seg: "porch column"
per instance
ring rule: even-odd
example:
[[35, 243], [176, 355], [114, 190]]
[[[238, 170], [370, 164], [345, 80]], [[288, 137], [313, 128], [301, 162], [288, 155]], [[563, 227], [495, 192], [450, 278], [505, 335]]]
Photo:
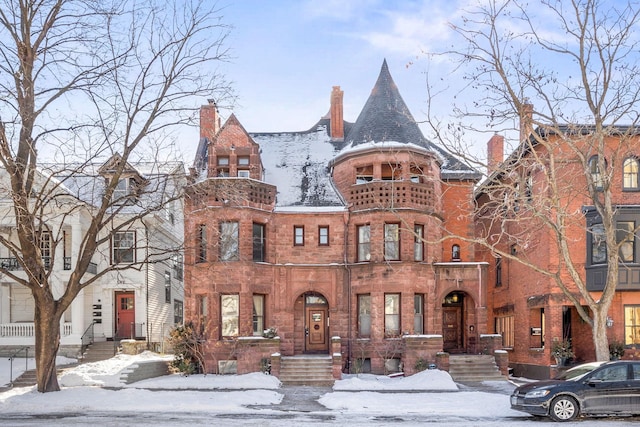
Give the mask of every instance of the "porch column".
[[74, 300], [71, 305], [72, 336], [79, 338], [81, 338], [83, 333], [84, 333], [85, 323], [84, 298], [85, 300], [84, 290], [81, 290], [77, 296]]

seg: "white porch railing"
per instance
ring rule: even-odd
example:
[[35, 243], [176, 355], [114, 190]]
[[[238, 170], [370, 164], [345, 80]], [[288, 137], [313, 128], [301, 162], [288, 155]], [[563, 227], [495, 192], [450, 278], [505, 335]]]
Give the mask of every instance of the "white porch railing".
[[[34, 322], [21, 322], [19, 323], [10, 323], [0, 324], [0, 337], [4, 337], [8, 338], [15, 337], [34, 337], [35, 333]], [[61, 334], [63, 336], [68, 336], [72, 334], [72, 324], [69, 322], [65, 322], [62, 327]]]

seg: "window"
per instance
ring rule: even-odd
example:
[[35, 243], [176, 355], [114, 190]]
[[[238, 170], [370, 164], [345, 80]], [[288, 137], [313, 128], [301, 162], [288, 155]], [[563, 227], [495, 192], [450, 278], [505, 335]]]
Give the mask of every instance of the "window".
[[497, 256], [495, 260], [496, 284], [495, 282], [495, 287], [501, 287], [502, 285], [502, 258], [498, 256]]
[[384, 309], [385, 315], [385, 337], [392, 337], [400, 335], [400, 294], [385, 294], [385, 305]]
[[525, 196], [527, 203], [532, 203], [533, 199], [533, 178], [531, 174], [532, 173], [528, 173], [526, 178], [525, 187]]
[[319, 226], [318, 229], [318, 245], [321, 246], [329, 246], [329, 226]]
[[217, 165], [218, 167], [217, 172], [217, 176], [220, 177], [229, 177], [229, 157], [218, 157], [217, 160]]
[[625, 340], [624, 345], [636, 345], [640, 344], [640, 305], [624, 305], [624, 316]]
[[606, 367], [599, 371], [594, 374], [591, 378], [591, 380], [600, 380], [604, 382], [611, 382], [626, 381], [628, 374], [628, 367], [625, 363], [624, 365], [612, 366]]
[[171, 286], [172, 288], [171, 281], [171, 275], [170, 271], [165, 271], [164, 274], [165, 295], [165, 303], [171, 303]]
[[601, 172], [598, 163], [598, 156], [594, 156], [589, 159], [589, 172], [592, 178], [593, 184], [597, 190], [601, 190], [603, 187], [603, 181]]
[[414, 261], [424, 261], [424, 226], [419, 224], [414, 224]]
[[51, 244], [52, 236], [50, 231], [44, 231], [40, 233], [39, 246], [41, 254], [42, 261], [45, 269], [49, 269], [51, 265]]
[[495, 317], [495, 330], [496, 334], [502, 334], [503, 346], [509, 348], [514, 348], [515, 336], [514, 328], [515, 322], [515, 317], [512, 313], [507, 315], [503, 315]]
[[421, 181], [421, 177], [423, 173], [422, 169], [419, 166], [413, 165], [410, 168], [410, 181], [413, 183], [420, 183]]
[[264, 262], [265, 260], [266, 249], [265, 224], [253, 223], [253, 245], [252, 258], [254, 262]]
[[623, 189], [628, 190], [638, 190], [640, 186], [639, 173], [639, 163], [638, 159], [634, 158], [627, 158], [623, 164]]
[[381, 164], [381, 180], [399, 180], [403, 177], [401, 174], [402, 170], [400, 165], [392, 164]]
[[200, 333], [204, 332], [208, 322], [208, 300], [207, 296], [203, 295], [196, 295], [196, 316], [198, 320], [200, 327]]
[[183, 302], [179, 300], [174, 300], [174, 322], [177, 326], [183, 323], [183, 312], [184, 314], [183, 306]]
[[454, 244], [453, 246], [452, 244], [452, 252], [451, 254], [452, 260], [457, 260], [458, 262], [461, 258], [460, 253], [460, 247], [458, 244]]
[[262, 336], [265, 329], [264, 317], [265, 307], [265, 296], [256, 294], [253, 297], [253, 336]]
[[221, 222], [219, 226], [220, 239], [219, 240], [219, 257], [220, 261], [237, 261], [239, 258], [239, 237], [238, 222]]
[[112, 201], [115, 202], [121, 201], [129, 196], [130, 192], [130, 178], [126, 177], [128, 178], [123, 178], [119, 179], [113, 192], [112, 197]]
[[304, 227], [302, 226], [294, 226], [294, 246], [303, 246], [304, 244]]
[[371, 256], [370, 247], [370, 225], [362, 225], [357, 227], [357, 242], [358, 248], [357, 261], [359, 262], [370, 261]]
[[399, 234], [400, 228], [399, 224], [384, 224], [384, 257], [386, 261], [393, 260], [400, 260], [400, 238]]
[[196, 236], [196, 263], [206, 262], [207, 258], [207, 228], [205, 224], [199, 224]]
[[358, 333], [359, 337], [367, 338], [370, 337], [371, 331], [371, 296], [368, 294], [361, 294], [357, 296], [358, 310]]
[[221, 295], [221, 337], [235, 337], [239, 335], [239, 295], [235, 294], [229, 295]]
[[414, 294], [414, 334], [424, 334], [424, 294]]
[[240, 166], [249, 166], [250, 164], [250, 157], [248, 156], [239, 156], [237, 159], [237, 164]]
[[237, 176], [241, 178], [250, 178], [250, 171], [248, 170], [238, 170], [237, 172]]
[[183, 258], [182, 254], [174, 254], [172, 257], [173, 273], [173, 277], [178, 280], [181, 281], [183, 280]]
[[129, 263], [135, 262], [135, 253], [134, 248], [135, 236], [135, 232], [129, 231], [125, 232], [116, 232], [112, 237], [112, 264]]
[[620, 261], [625, 262], [634, 262], [635, 246], [635, 223], [631, 221], [619, 221], [617, 224], [617, 238], [620, 245], [619, 250]]
[[605, 233], [603, 224], [599, 223], [600, 224], [595, 224], [590, 228], [591, 238], [591, 264], [603, 264], [607, 262], [607, 251], [605, 237]]
[[362, 184], [373, 181], [373, 168], [372, 164], [367, 166], [359, 167], [356, 170], [356, 184]]

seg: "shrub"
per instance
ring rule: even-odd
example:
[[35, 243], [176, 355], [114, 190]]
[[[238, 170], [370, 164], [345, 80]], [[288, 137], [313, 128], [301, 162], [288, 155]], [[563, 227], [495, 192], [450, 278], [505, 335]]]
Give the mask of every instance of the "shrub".
[[194, 326], [192, 322], [188, 322], [183, 325], [176, 326], [170, 331], [168, 340], [174, 351], [174, 358], [169, 367], [175, 372], [179, 372], [186, 375], [203, 372], [205, 368], [204, 358], [200, 349], [199, 338], [195, 332]]

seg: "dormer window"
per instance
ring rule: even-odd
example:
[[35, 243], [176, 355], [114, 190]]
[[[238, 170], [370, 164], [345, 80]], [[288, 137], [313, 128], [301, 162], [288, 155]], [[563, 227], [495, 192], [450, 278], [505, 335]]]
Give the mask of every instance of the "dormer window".
[[130, 195], [131, 191], [131, 184], [130, 181], [132, 180], [129, 177], [125, 178], [121, 178], [118, 182], [114, 190], [113, 195], [113, 201], [116, 202], [120, 201], [126, 198]]
[[217, 176], [220, 177], [228, 177], [230, 176], [229, 171], [229, 157], [218, 157], [217, 160]]

